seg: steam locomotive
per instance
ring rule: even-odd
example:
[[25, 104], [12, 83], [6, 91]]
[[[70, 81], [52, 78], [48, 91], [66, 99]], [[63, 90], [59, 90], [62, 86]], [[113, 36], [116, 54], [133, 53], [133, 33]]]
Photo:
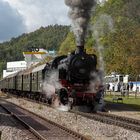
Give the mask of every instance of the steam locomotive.
[[[90, 108], [95, 108], [95, 105], [99, 104], [100, 100], [102, 97], [103, 90], [101, 85], [97, 85], [96, 87], [91, 87], [91, 81], [95, 81], [94, 76], [92, 76], [92, 73], [97, 73], [98, 71], [96, 67], [97, 63], [97, 59], [96, 55], [90, 55], [85, 52], [84, 47], [85, 46], [77, 46], [77, 50], [73, 52], [67, 56], [66, 55], [58, 56], [52, 60], [52, 61], [42, 65], [36, 67], [32, 67], [26, 70], [18, 72], [18, 73], [11, 75], [8, 76], [0, 81], [0, 89], [4, 92], [9, 92], [17, 95], [20, 96], [31, 98], [36, 100], [40, 100], [44, 102], [52, 103], [54, 94], [58, 96], [61, 104], [65, 105], [69, 103], [73, 106], [82, 106], [84, 105], [92, 107]], [[58, 88], [52, 83], [49, 83], [50, 79], [50, 75], [56, 71], [57, 75], [56, 81], [62, 86]], [[49, 84], [54, 88], [53, 92], [55, 93], [48, 96], [45, 92], [50, 90], [51, 89], [46, 89], [46, 85], [43, 83], [47, 82], [47, 86]], [[98, 88], [93, 92], [92, 88]]]

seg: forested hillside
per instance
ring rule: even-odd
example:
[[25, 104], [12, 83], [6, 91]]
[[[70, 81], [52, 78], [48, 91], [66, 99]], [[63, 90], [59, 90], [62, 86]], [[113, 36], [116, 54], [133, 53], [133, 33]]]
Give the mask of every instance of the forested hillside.
[[64, 40], [66, 38], [68, 31], [69, 33], [69, 28], [68, 26], [54, 25], [55, 26], [42, 27], [39, 29], [33, 32], [28, 34], [24, 34], [16, 38], [12, 38], [11, 41], [3, 43], [0, 44], [0, 77], [2, 73], [2, 71], [6, 66], [6, 62], [9, 61], [14, 61], [23, 60], [23, 56], [22, 52], [24, 51], [28, 51], [28, 49], [34, 46], [36, 47], [43, 48], [49, 50], [58, 50], [60, 45]]
[[[105, 67], [106, 73], [109, 73], [113, 71], [124, 74], [130, 74], [133, 76], [139, 75], [140, 73], [140, 0], [108, 0], [108, 1], [103, 4], [105, 5], [97, 5], [96, 9], [92, 16], [91, 23], [92, 25], [89, 33], [87, 37], [86, 48], [88, 52], [92, 52], [92, 48], [94, 53], [96, 49], [96, 54], [98, 55], [97, 49], [97, 45], [99, 45], [103, 46], [103, 55], [105, 63]], [[63, 43], [61, 45], [59, 53], [63, 54], [67, 53], [67, 50], [73, 50], [75, 46], [73, 34], [69, 33], [67, 37]], [[97, 38], [97, 34], [92, 34], [95, 30], [99, 30], [98, 37], [98, 41]], [[110, 30], [111, 26], [113, 26], [112, 29], [111, 28]], [[94, 26], [95, 28], [92, 27]]]
[[[85, 46], [88, 53], [96, 53], [98, 56], [97, 46], [103, 46], [103, 49], [102, 49], [105, 66], [106, 73], [109, 73], [113, 71], [124, 74], [130, 74], [134, 76], [139, 75], [140, 69], [140, 10], [140, 0], [109, 0], [102, 4], [98, 4], [95, 10], [92, 15], [91, 22], [90, 30], [88, 32]], [[69, 27], [65, 26], [60, 26], [57, 25], [53, 26], [49, 26], [43, 29], [43, 27], [36, 31], [28, 34], [24, 34], [17, 38], [13, 38], [10, 42], [7, 42], [0, 44], [0, 72], [5, 67], [6, 61], [23, 60], [22, 52], [28, 50], [29, 47], [35, 46], [43, 48], [50, 50], [54, 49], [58, 51], [59, 54], [66, 54], [76, 48], [75, 43], [75, 39], [73, 33], [69, 31]], [[98, 36], [95, 31], [99, 31]]]

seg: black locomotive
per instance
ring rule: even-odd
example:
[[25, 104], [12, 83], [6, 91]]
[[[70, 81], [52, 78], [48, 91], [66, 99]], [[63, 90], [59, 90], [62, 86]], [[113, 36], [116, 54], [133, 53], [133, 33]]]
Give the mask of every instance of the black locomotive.
[[[47, 83], [52, 72], [57, 72], [58, 74], [58, 81], [61, 85], [61, 88], [57, 89], [54, 85], [55, 91], [54, 95], [55, 93], [59, 98], [60, 102], [65, 105], [71, 102], [71, 106], [77, 105], [80, 106], [84, 105], [89, 106], [93, 108], [96, 104], [98, 104], [100, 99], [102, 95], [101, 85], [96, 85], [98, 86], [95, 93], [91, 89], [90, 82], [94, 80], [94, 76], [93, 78], [92, 73], [97, 73], [96, 64], [97, 66], [97, 60], [96, 55], [90, 55], [85, 52], [84, 47], [85, 46], [78, 46], [76, 51], [73, 52], [67, 56], [63, 55], [64, 56], [58, 56], [52, 60], [52, 61], [42, 65], [36, 67], [32, 67], [28, 69], [9, 76], [5, 78], [0, 81], [0, 87], [2, 91], [6, 92], [10, 92], [19, 96], [22, 96], [46, 102], [52, 103], [53, 98], [52, 95], [48, 98], [46, 95], [44, 90], [45, 84], [42, 84], [46, 81]], [[53, 86], [53, 82], [52, 85], [50, 86]]]

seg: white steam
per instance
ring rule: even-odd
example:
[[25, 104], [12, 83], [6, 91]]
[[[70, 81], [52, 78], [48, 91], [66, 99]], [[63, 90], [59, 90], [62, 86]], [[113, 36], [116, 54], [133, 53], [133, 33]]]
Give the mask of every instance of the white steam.
[[58, 109], [56, 110], [65, 111], [69, 111], [70, 110], [70, 106], [68, 105], [62, 105], [62, 104], [56, 108]]
[[56, 92], [56, 90], [58, 90], [62, 88], [62, 86], [60, 82], [59, 81], [58, 76], [58, 72], [54, 71], [48, 75], [50, 76], [46, 78], [48, 79], [45, 79], [44, 83], [43, 84], [43, 90], [47, 97], [47, 98], [51, 98]]
[[100, 40], [101, 40], [103, 36], [107, 35], [108, 33], [113, 31], [113, 22], [112, 18], [108, 15], [104, 14], [105, 15], [101, 15], [97, 20], [93, 27], [93, 36], [95, 39], [96, 40], [97, 50], [99, 54], [99, 67], [100, 75], [99, 73], [100, 77], [98, 78], [102, 78], [100, 80], [101, 84], [104, 84], [104, 60], [103, 58], [104, 46], [102, 45]]
[[61, 104], [60, 100], [57, 94], [58, 91], [62, 88], [63, 88], [62, 84], [59, 82], [58, 73], [57, 71], [54, 71], [48, 75], [47, 80], [46, 78], [43, 84], [43, 91], [48, 99], [52, 99], [52, 106], [56, 108], [58, 110], [64, 111], [68, 111], [70, 108], [70, 106], [69, 105], [65, 105], [65, 106]]
[[100, 85], [102, 84], [102, 74], [100, 72], [99, 70], [99, 72], [95, 72], [91, 73], [92, 80], [90, 81], [90, 85], [89, 86], [90, 92], [95, 93], [97, 93], [98, 90]]
[[76, 38], [76, 42], [78, 46], [83, 46], [85, 42], [85, 38], [86, 34], [89, 21], [92, 8], [95, 4], [95, 0], [65, 0], [65, 4], [71, 8], [71, 10], [69, 12], [69, 17], [71, 18], [72, 22], [73, 31]]

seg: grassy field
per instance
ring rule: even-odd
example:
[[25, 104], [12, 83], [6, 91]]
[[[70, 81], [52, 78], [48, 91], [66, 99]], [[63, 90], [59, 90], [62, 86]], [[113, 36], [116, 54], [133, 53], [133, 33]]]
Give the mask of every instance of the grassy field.
[[129, 105], [130, 106], [134, 108], [140, 109], [140, 96], [135, 97], [134, 93], [133, 95], [131, 95], [123, 97], [118, 93], [119, 94], [114, 93], [110, 94], [111, 93], [108, 93], [106, 94], [104, 100], [105, 98], [105, 101], [109, 102], [113, 102], [113, 98], [116, 97], [122, 97], [123, 99], [123, 104]]

